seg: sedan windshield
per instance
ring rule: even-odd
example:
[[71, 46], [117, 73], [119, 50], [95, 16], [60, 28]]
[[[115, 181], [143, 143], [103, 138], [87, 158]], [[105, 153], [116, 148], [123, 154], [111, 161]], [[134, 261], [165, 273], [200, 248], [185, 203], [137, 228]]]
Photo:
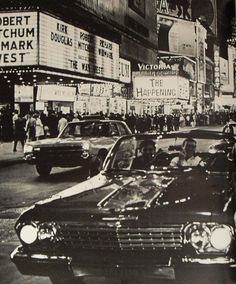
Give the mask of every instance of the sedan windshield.
[[104, 122], [96, 121], [82, 121], [84, 122], [70, 123], [69, 123], [65, 129], [63, 131], [60, 136], [60, 138], [79, 137], [94, 137], [105, 136], [109, 136], [109, 124]]

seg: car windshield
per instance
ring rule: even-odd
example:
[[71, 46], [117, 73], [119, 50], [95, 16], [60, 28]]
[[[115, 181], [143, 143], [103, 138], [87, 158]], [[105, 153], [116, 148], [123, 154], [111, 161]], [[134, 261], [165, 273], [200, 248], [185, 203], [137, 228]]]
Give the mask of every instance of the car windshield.
[[59, 137], [61, 138], [86, 137], [92, 137], [109, 136], [109, 124], [105, 122], [97, 121], [80, 121], [82, 122], [70, 123], [69, 123], [60, 135]]
[[144, 172], [149, 171], [162, 170], [167, 168], [171, 170], [172, 169], [201, 168], [205, 168], [216, 171], [227, 171], [228, 167], [228, 163], [226, 151], [227, 147], [227, 140], [221, 137], [206, 138], [200, 137], [181, 136], [173, 135], [160, 136], [156, 135], [135, 135], [133, 136], [125, 137], [118, 141], [112, 152], [107, 166], [107, 170], [137, 171]]

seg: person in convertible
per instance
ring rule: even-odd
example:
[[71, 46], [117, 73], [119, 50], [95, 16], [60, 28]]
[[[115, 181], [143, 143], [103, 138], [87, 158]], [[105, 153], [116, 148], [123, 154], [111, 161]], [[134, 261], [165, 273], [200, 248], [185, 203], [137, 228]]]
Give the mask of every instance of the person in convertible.
[[191, 167], [202, 166], [202, 167], [206, 165], [198, 155], [196, 155], [196, 148], [197, 144], [196, 140], [195, 140], [191, 138], [186, 138], [183, 142], [182, 146], [182, 150], [179, 154], [178, 156], [173, 158], [170, 163], [170, 167], [187, 167], [187, 166]]

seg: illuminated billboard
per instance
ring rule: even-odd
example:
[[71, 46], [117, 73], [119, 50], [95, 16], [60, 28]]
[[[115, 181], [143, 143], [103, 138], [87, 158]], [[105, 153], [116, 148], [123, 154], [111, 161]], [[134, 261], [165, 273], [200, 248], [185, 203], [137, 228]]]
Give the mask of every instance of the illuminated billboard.
[[115, 43], [64, 22], [50, 16], [40, 13], [40, 24], [39, 43], [40, 57], [39, 64], [47, 66], [80, 73], [113, 79], [119, 80], [119, 45]]
[[169, 17], [161, 15], [157, 15], [158, 37], [158, 49], [167, 53], [186, 56], [195, 57], [196, 53], [196, 43], [195, 22], [189, 22]]
[[133, 78], [134, 92], [134, 98], [142, 100], [145, 99], [154, 99], [158, 101], [164, 101], [172, 100], [172, 101], [180, 99], [189, 100], [189, 80], [185, 78], [178, 76], [158, 76], [160, 77], [152, 76], [138, 76]]
[[216, 18], [215, 16], [216, 12], [216, 0], [180, 0], [157, 0], [157, 13], [189, 21], [193, 21], [200, 20], [206, 23], [208, 27], [212, 30], [215, 35], [217, 31]]
[[56, 68], [66, 71], [73, 71], [77, 73], [110, 79], [119, 80], [120, 76], [119, 68], [120, 64], [119, 57], [119, 45], [104, 38], [98, 36], [57, 19], [42, 13], [34, 12], [16, 12], [12, 13], [0, 13], [0, 67], [17, 66], [26, 66], [39, 65]]
[[38, 33], [37, 26], [37, 12], [16, 12], [12, 13], [1, 13], [0, 16], [0, 67], [14, 66], [18, 66], [35, 65], [38, 63], [37, 50], [37, 37]]

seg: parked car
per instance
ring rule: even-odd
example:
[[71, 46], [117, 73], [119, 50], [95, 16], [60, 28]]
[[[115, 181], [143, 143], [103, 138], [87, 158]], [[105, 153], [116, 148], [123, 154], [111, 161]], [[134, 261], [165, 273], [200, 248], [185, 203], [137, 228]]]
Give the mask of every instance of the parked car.
[[91, 119], [87, 120], [83, 120], [78, 122], [70, 122], [62, 131], [57, 138], [51, 138], [27, 143], [24, 148], [24, 159], [30, 164], [35, 164], [37, 171], [40, 176], [46, 176], [50, 174], [52, 167], [66, 167], [85, 166], [90, 170], [90, 174], [98, 173], [107, 154], [113, 144], [120, 136], [130, 134], [131, 132], [125, 122], [113, 120], [108, 120]]
[[[86, 276], [104, 276], [134, 283], [145, 283], [147, 278], [177, 280], [183, 283], [228, 283], [224, 277], [229, 277], [235, 268], [235, 226], [234, 215], [236, 203], [233, 184], [230, 177], [231, 162], [227, 158], [227, 148], [223, 149], [218, 145], [227, 144], [228, 138], [223, 133], [195, 130], [188, 133], [183, 132], [158, 135], [130, 135], [120, 138], [111, 149], [105, 160], [103, 170], [92, 178], [59, 193], [46, 200], [37, 203], [21, 215], [15, 226], [16, 232], [21, 244], [10, 256], [22, 274], [39, 275], [48, 275], [54, 283], [71, 283]], [[180, 157], [185, 145], [185, 138], [192, 138], [197, 147], [195, 157], [199, 163], [191, 166], [172, 166], [173, 160]], [[148, 150], [143, 148], [148, 142], [155, 147], [155, 153], [150, 154], [149, 162], [137, 163]]]

